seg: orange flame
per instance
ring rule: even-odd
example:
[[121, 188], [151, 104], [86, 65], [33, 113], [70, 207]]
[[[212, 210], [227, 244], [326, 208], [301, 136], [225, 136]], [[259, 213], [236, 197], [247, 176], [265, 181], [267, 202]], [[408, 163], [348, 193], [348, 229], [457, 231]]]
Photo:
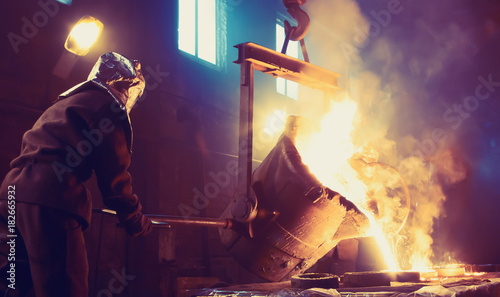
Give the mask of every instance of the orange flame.
[[331, 111], [322, 118], [320, 132], [313, 133], [307, 143], [299, 138], [297, 139], [296, 146], [301, 155], [303, 161], [309, 168], [312, 173], [326, 186], [340, 193], [358, 206], [367, 216], [370, 220], [371, 224], [371, 233], [376, 239], [383, 253], [386, 264], [390, 270], [398, 270], [398, 265], [395, 254], [384, 233], [368, 206], [367, 187], [360, 177], [358, 172], [350, 165], [349, 161], [356, 154], [358, 155], [363, 153], [362, 148], [354, 145], [351, 137], [351, 133], [354, 128], [353, 122], [356, 115], [357, 107], [356, 103], [348, 98], [339, 102], [334, 102]]

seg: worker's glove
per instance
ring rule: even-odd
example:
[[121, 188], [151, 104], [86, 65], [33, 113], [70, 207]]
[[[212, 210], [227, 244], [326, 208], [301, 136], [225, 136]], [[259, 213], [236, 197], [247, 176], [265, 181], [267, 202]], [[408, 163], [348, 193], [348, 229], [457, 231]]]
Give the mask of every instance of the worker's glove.
[[135, 215], [125, 220], [121, 221], [119, 225], [125, 228], [128, 234], [134, 237], [142, 236], [146, 235], [150, 233], [152, 229], [152, 223], [150, 219], [142, 214], [141, 212], [137, 212]]

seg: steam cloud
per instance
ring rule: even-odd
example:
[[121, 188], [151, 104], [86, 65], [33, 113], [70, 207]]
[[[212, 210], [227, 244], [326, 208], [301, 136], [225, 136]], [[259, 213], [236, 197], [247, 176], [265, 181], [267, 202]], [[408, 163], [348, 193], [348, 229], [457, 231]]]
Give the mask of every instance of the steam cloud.
[[[464, 12], [470, 11], [471, 1], [424, 1], [398, 0], [357, 2], [352, 0], [316, 0], [307, 2], [304, 9], [311, 16], [311, 28], [306, 38], [311, 62], [341, 74], [341, 86], [357, 104], [360, 115], [357, 119], [354, 138], [356, 145], [370, 147], [378, 152], [378, 161], [393, 166], [404, 178], [411, 193], [411, 211], [404, 229], [394, 239], [397, 245], [401, 267], [407, 269], [418, 264], [428, 267], [432, 265], [432, 234], [435, 220], [443, 215], [443, 203], [447, 200], [442, 188], [461, 182], [466, 176], [466, 169], [457, 159], [451, 145], [455, 140], [457, 132], [443, 117], [444, 111], [465, 95], [467, 88], [452, 87], [449, 81], [470, 67], [472, 58], [477, 52], [477, 43], [468, 27], [478, 20]], [[473, 80], [477, 74], [473, 74], [466, 79]]]

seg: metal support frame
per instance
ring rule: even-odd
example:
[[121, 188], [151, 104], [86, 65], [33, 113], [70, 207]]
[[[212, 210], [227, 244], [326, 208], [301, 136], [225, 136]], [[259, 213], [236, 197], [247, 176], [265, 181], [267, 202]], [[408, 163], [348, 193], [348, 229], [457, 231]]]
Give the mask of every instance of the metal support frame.
[[324, 90], [325, 94], [332, 94], [339, 89], [338, 84], [338, 74], [320, 67], [261, 46], [254, 43], [243, 43], [235, 46], [238, 50], [238, 60], [234, 62], [240, 65], [240, 107], [239, 130], [239, 141], [238, 162], [239, 166], [237, 192], [236, 197], [231, 208], [232, 214], [234, 218], [240, 221], [252, 221], [256, 214], [257, 199], [253, 193], [251, 184], [252, 178], [252, 156], [253, 134], [253, 112], [254, 90], [254, 69], [276, 77], [282, 77], [299, 83], [308, 87]]
[[240, 72], [240, 103], [239, 126], [238, 169], [238, 179], [236, 198], [231, 209], [233, 217], [238, 220], [245, 221], [249, 221], [256, 216], [252, 214], [256, 208], [256, 200], [251, 188], [253, 144], [253, 112], [254, 90], [254, 64], [250, 61], [245, 61], [241, 63]]
[[[254, 90], [254, 71], [253, 62], [246, 61], [241, 64], [240, 75], [241, 75], [240, 88], [240, 104], [239, 127], [239, 166], [241, 173], [238, 177], [238, 184], [247, 184], [251, 181], [252, 167], [252, 154], [253, 132], [253, 112]], [[249, 194], [243, 187], [241, 193], [247, 195]]]

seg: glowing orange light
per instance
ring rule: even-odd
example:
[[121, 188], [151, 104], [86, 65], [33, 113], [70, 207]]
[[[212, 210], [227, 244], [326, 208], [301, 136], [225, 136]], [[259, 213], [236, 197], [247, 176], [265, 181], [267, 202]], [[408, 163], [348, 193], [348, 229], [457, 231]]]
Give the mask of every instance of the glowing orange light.
[[355, 154], [360, 152], [361, 148], [355, 146], [351, 138], [351, 133], [354, 129], [353, 122], [356, 115], [357, 106], [355, 102], [347, 99], [338, 102], [334, 102], [331, 111], [322, 118], [321, 125], [321, 132], [311, 134], [309, 141], [305, 142], [297, 138], [297, 147], [301, 155], [303, 162], [308, 165], [311, 171], [323, 184], [345, 196], [359, 207], [367, 216], [371, 223], [371, 235], [375, 237], [382, 251], [386, 264], [390, 270], [398, 270], [398, 264], [390, 245], [387, 240], [383, 231], [378, 224], [373, 215], [368, 209], [367, 200], [367, 187], [360, 178], [359, 174], [348, 162]]
[[70, 52], [80, 56], [84, 56], [88, 53], [99, 37], [103, 29], [103, 24], [98, 20], [90, 16], [83, 16], [73, 28], [70, 33], [65, 43], [65, 48]]

